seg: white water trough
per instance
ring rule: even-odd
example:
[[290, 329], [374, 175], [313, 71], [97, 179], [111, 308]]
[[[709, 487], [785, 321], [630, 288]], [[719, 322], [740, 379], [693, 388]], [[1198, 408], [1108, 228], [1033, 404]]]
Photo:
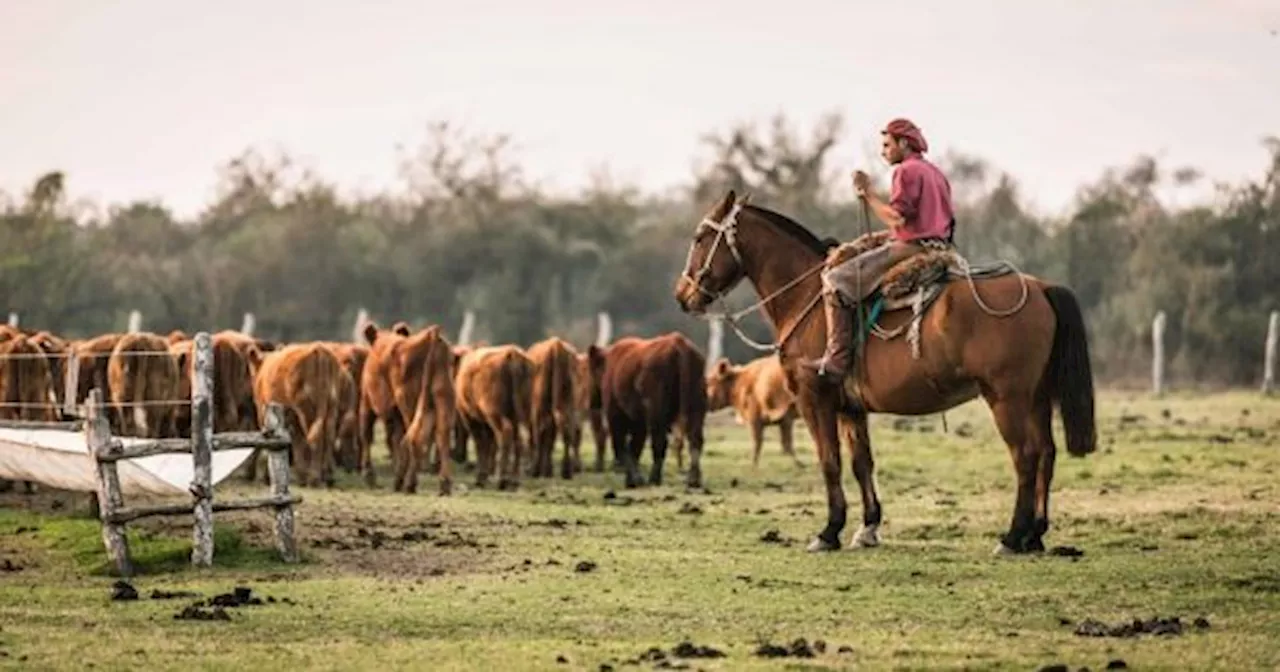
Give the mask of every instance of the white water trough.
[[[69, 491], [94, 492], [98, 490], [97, 462], [89, 450], [87, 436], [84, 430], [6, 428], [0, 426], [0, 478], [16, 481], [30, 481]], [[194, 464], [190, 454], [161, 454], [120, 460], [117, 464], [122, 494], [189, 495], [194, 476]], [[213, 452], [211, 482], [215, 485], [226, 478], [249, 459], [254, 449], [242, 448]], [[114, 437], [125, 449], [155, 440], [127, 437]]]

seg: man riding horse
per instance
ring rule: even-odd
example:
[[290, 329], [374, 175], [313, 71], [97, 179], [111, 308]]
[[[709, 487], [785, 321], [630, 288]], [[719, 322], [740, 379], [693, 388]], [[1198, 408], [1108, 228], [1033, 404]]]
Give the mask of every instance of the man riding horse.
[[885, 202], [870, 189], [870, 176], [858, 169], [853, 175], [854, 188], [858, 195], [890, 230], [889, 242], [841, 262], [829, 263], [822, 273], [823, 299], [827, 324], [826, 349], [821, 359], [806, 361], [805, 365], [818, 371], [820, 377], [832, 381], [843, 380], [853, 362], [853, 310], [877, 288], [882, 275], [896, 264], [924, 250], [927, 242], [951, 244], [954, 222], [949, 181], [939, 169], [922, 156], [929, 148], [919, 128], [908, 119], [899, 118], [890, 121], [882, 131], [881, 155], [889, 165], [897, 166], [894, 172], [889, 200]]

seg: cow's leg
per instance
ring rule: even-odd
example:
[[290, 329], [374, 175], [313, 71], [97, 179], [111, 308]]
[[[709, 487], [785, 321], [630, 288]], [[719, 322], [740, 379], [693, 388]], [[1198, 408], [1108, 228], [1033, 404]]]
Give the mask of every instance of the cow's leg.
[[581, 471], [581, 458], [579, 450], [581, 441], [581, 430], [579, 422], [573, 417], [560, 417], [559, 422], [563, 447], [563, 457], [561, 467], [561, 477], [566, 480], [571, 479], [575, 471]]
[[476, 451], [476, 479], [475, 484], [477, 488], [486, 488], [493, 466], [491, 458], [493, 450], [488, 429], [483, 423], [469, 419], [465, 420], [468, 434], [474, 442]]
[[450, 495], [452, 491], [453, 471], [451, 455], [452, 451], [451, 440], [455, 433], [455, 414], [451, 411], [437, 408], [433, 414], [432, 429], [438, 462], [439, 494], [443, 496]]
[[[648, 429], [653, 461], [651, 467], [649, 481], [651, 485], [662, 485], [662, 480], [664, 463], [669, 442], [669, 433], [670, 429], [659, 422], [651, 422]], [[642, 448], [637, 448], [637, 459], [639, 452]]]
[[759, 413], [751, 413], [748, 418], [748, 425], [753, 446], [752, 459], [752, 465], [753, 469], [758, 469], [762, 448], [763, 441], [764, 421], [762, 417]]
[[788, 414], [779, 421], [778, 425], [781, 444], [784, 454], [791, 456], [797, 468], [802, 468], [804, 465], [797, 454], [794, 447], [794, 437], [793, 432], [795, 417], [793, 414]]
[[371, 408], [366, 404], [361, 404], [358, 413], [359, 418], [357, 427], [359, 454], [358, 461], [358, 469], [362, 471], [365, 482], [368, 487], [374, 487], [376, 483], [376, 475], [373, 468], [371, 450], [374, 428], [377, 417]]
[[511, 419], [506, 417], [497, 419], [497, 436], [500, 465], [500, 471], [499, 490], [517, 489], [519, 479], [520, 454], [522, 449], [522, 443], [517, 426]]
[[404, 421], [397, 410], [392, 410], [384, 419], [384, 424], [386, 428], [386, 439], [393, 467], [393, 491], [399, 492], [403, 490], [406, 480], [405, 470], [407, 463], [405, 452], [405, 430]]

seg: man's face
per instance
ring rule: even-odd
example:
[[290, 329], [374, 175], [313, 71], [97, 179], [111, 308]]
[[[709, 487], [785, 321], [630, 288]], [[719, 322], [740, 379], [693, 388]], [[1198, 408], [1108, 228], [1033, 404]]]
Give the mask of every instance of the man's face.
[[882, 133], [882, 143], [881, 156], [889, 165], [895, 165], [901, 162], [905, 157], [905, 152], [902, 146], [904, 142], [900, 141], [887, 133]]

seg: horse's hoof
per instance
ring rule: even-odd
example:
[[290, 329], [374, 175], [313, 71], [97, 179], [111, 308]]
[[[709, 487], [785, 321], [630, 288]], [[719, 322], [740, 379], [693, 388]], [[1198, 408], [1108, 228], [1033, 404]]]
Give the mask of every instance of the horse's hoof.
[[878, 535], [878, 526], [868, 526], [864, 525], [855, 535], [849, 544], [848, 549], [870, 548], [878, 546], [881, 543]]
[[807, 552], [813, 553], [816, 552], [832, 551], [839, 550], [840, 546], [838, 542], [834, 543], [834, 544], [825, 540], [820, 537], [815, 537], [815, 539], [811, 542], [807, 548]]
[[991, 555], [998, 556], [1011, 556], [1018, 555], [1017, 551], [1007, 546], [1003, 542], [999, 542], [993, 550]]

